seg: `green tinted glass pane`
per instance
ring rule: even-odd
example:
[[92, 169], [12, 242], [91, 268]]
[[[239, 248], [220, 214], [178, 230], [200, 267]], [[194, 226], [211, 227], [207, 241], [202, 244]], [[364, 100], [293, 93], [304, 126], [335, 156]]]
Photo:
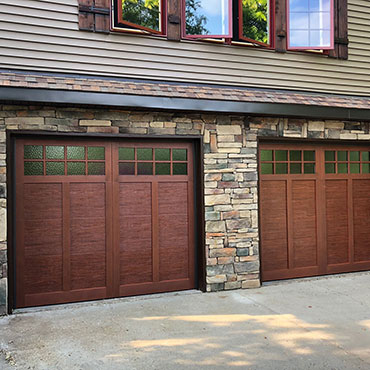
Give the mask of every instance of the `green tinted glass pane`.
[[153, 159], [153, 155], [152, 150], [151, 148], [138, 148], [137, 151], [137, 159], [140, 160], [151, 160]]
[[89, 162], [88, 165], [88, 175], [105, 175], [105, 163], [103, 162]]
[[368, 163], [364, 164], [362, 164], [362, 173], [366, 174], [370, 173], [370, 164]]
[[362, 161], [370, 161], [370, 155], [369, 155], [370, 153], [368, 152], [362, 152]]
[[315, 151], [304, 151], [304, 161], [315, 161]]
[[288, 167], [287, 163], [276, 163], [276, 174], [287, 174], [288, 172]]
[[302, 168], [301, 163], [291, 163], [290, 166], [290, 173], [293, 174], [301, 174], [302, 170]]
[[261, 160], [262, 161], [272, 161], [273, 159], [273, 151], [271, 150], [261, 150], [260, 154]]
[[39, 145], [25, 145], [24, 148], [24, 159], [43, 159], [43, 146]]
[[39, 175], [43, 175], [43, 162], [24, 162], [24, 175], [29, 176]]
[[64, 146], [46, 146], [46, 158], [49, 159], [64, 159]]
[[360, 172], [360, 164], [358, 163], [351, 163], [350, 166], [350, 173], [353, 174], [359, 174]]
[[85, 162], [67, 162], [67, 174], [70, 175], [85, 175]]
[[134, 160], [135, 158], [135, 149], [133, 148], [119, 148], [119, 160]]
[[78, 159], [82, 160], [85, 159], [85, 147], [81, 146], [67, 146], [67, 159]]
[[295, 150], [291, 150], [290, 153], [290, 161], [300, 161], [301, 159], [301, 151]]
[[140, 175], [153, 175], [153, 164], [151, 163], [145, 162], [141, 162], [143, 163], [137, 163], [137, 174]]
[[120, 163], [119, 164], [119, 174], [122, 175], [135, 175], [135, 163], [131, 162], [122, 162]]
[[338, 163], [338, 173], [348, 173], [348, 164], [346, 163]]
[[187, 175], [187, 164], [185, 163], [173, 163], [173, 175]]
[[170, 163], [156, 163], [156, 167], [155, 165], [156, 171], [156, 175], [170, 175]]
[[287, 161], [287, 150], [276, 150], [275, 153], [275, 161]]
[[91, 160], [104, 160], [105, 158], [105, 148], [103, 147], [88, 147], [88, 159]]
[[337, 154], [337, 160], [340, 161], [347, 161], [348, 159], [348, 152], [346, 151], [338, 151]]
[[[335, 161], [335, 151], [325, 151], [325, 161]], [[325, 172], [328, 173], [335, 173], [333, 172]]]
[[122, 20], [129, 23], [134, 24], [147, 29], [151, 29], [157, 31], [161, 30], [162, 11], [161, 13], [161, 2], [157, 0], [153, 1], [143, 0], [126, 0], [119, 3], [122, 8]]
[[46, 175], [64, 175], [64, 162], [46, 162]]
[[329, 174], [334, 173], [335, 173], [335, 164], [333, 163], [326, 163], [325, 166], [325, 173]]
[[304, 173], [307, 174], [314, 174], [315, 172], [315, 164], [313, 163], [305, 163], [304, 166]]
[[358, 151], [351, 151], [350, 154], [350, 160], [353, 161], [360, 161], [360, 152]]
[[169, 161], [170, 159], [170, 149], [158, 148], [156, 149], [155, 150], [155, 160], [160, 161]]
[[172, 157], [173, 161], [187, 161], [187, 149], [173, 149], [172, 152]]
[[261, 163], [261, 174], [273, 174], [273, 164], [271, 163]]

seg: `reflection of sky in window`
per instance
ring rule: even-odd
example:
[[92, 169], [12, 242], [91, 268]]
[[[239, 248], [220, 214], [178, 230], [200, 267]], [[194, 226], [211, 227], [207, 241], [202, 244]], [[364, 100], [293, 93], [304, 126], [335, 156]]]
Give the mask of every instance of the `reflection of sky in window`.
[[331, 0], [289, 0], [290, 16], [289, 21], [290, 25], [289, 34], [291, 47], [328, 47], [331, 43]]
[[208, 31], [207, 34], [212, 35], [227, 35], [229, 32], [229, 0], [199, 0], [199, 6], [196, 10], [196, 15], [199, 17], [203, 16], [206, 18], [206, 22], [203, 24], [204, 28]]

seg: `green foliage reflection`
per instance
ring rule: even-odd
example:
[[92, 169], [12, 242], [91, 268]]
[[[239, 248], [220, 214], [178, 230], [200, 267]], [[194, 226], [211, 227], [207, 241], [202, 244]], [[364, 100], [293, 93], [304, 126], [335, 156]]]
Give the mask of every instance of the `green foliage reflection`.
[[207, 22], [207, 16], [197, 14], [197, 10], [201, 7], [201, 0], [186, 0], [186, 35], [205, 35], [209, 34], [209, 30], [205, 26]]
[[243, 18], [243, 36], [250, 39], [265, 43], [269, 43], [268, 24], [268, 0], [242, 0]]
[[160, 0], [122, 0], [122, 8], [123, 20], [137, 25], [155, 30], [160, 32]]

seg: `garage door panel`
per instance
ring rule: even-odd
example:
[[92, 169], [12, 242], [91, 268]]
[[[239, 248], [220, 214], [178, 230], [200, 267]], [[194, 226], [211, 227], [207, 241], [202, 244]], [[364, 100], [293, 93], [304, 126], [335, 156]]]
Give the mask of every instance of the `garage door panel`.
[[325, 182], [326, 188], [325, 194], [326, 198], [326, 210], [327, 260], [329, 265], [349, 262], [349, 239], [348, 216], [348, 180], [329, 180]]
[[353, 210], [356, 221], [354, 224], [354, 262], [361, 262], [370, 261], [370, 239], [369, 235], [370, 229], [370, 179], [365, 180], [353, 180]]

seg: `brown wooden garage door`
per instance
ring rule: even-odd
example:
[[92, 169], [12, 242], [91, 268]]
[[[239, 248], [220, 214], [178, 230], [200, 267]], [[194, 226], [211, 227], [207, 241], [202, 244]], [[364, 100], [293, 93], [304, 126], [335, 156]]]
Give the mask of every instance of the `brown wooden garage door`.
[[361, 146], [286, 145], [287, 144], [262, 144], [259, 149], [261, 248], [262, 280], [270, 280], [365, 270], [370, 269], [370, 150], [368, 146]]
[[22, 307], [186, 289], [194, 288], [194, 237], [193, 156], [191, 143], [158, 141], [146, 142], [117, 142], [77, 140], [31, 140], [19, 139], [16, 143], [16, 307]]

